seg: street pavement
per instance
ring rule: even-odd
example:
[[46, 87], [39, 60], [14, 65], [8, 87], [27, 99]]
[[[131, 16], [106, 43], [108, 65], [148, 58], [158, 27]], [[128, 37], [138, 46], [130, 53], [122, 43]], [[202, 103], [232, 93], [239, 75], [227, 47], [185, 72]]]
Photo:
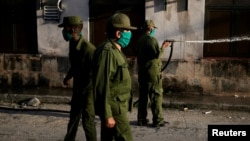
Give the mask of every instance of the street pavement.
[[[137, 126], [136, 121], [137, 111], [136, 104], [138, 99], [135, 95], [134, 100], [134, 106], [132, 112], [128, 114], [134, 139], [134, 141], [208, 141], [208, 125], [250, 125], [250, 98], [243, 94], [232, 93], [234, 94], [221, 96], [201, 95], [179, 94], [164, 94], [163, 104], [165, 121], [170, 122], [166, 126], [159, 129], [149, 126]], [[69, 118], [69, 111], [70, 107], [68, 104], [71, 98], [71, 90], [63, 89], [38, 89], [40, 90], [2, 93], [0, 95], [0, 141], [63, 141], [66, 131], [67, 125]], [[80, 123], [76, 141], [85, 141], [84, 132]], [[96, 117], [96, 126], [98, 134], [98, 140], [100, 140], [100, 121], [98, 117]], [[34, 99], [38, 99], [40, 103], [37, 104], [35, 100], [34, 105], [28, 106], [27, 103]], [[150, 109], [148, 109], [148, 118], [152, 124], [152, 115]]]
[[[134, 139], [134, 141], [208, 141], [208, 125], [250, 125], [250, 114], [249, 110], [237, 110], [209, 107], [204, 107], [200, 108], [199, 106], [193, 107], [187, 104], [180, 106], [169, 106], [164, 108], [164, 120], [170, 123], [165, 126], [158, 129], [150, 126], [152, 125], [144, 126], [137, 126], [136, 122], [137, 110], [135, 106], [132, 111], [132, 112], [128, 114]], [[10, 103], [0, 102], [0, 141], [63, 141], [68, 121], [70, 105], [66, 104], [55, 104], [43, 103], [37, 107], [25, 106], [15, 103]], [[80, 123], [79, 126], [76, 141], [85, 141], [84, 132]], [[98, 117], [96, 117], [96, 126], [98, 134], [98, 140], [100, 140], [100, 121]], [[152, 115], [150, 109], [148, 109], [148, 118], [152, 124]]]

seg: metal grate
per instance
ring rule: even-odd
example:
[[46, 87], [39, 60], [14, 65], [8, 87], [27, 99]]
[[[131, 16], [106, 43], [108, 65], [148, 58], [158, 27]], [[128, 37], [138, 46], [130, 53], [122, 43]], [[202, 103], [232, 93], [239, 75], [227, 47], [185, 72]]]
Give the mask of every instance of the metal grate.
[[57, 7], [58, 6], [44, 6], [44, 10], [43, 14], [44, 16], [44, 20], [59, 20], [60, 18], [59, 14], [60, 16], [60, 13]]

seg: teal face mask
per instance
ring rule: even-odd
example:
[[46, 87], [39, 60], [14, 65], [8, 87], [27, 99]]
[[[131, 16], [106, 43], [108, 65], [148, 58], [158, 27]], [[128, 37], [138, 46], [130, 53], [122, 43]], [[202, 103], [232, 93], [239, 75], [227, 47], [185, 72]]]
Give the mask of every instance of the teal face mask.
[[150, 37], [151, 35], [152, 37], [155, 36], [155, 31], [157, 30], [153, 29], [152, 29], [150, 33]]
[[121, 37], [117, 42], [120, 46], [121, 44], [122, 49], [123, 48], [127, 47], [130, 41], [132, 34], [132, 32], [121, 32]]
[[62, 34], [65, 41], [68, 41], [72, 39], [73, 38], [72, 34], [71, 34], [67, 31], [66, 30], [62, 30]]
[[[64, 41], [68, 41], [72, 39], [73, 38], [72, 34], [71, 34], [67, 31], [66, 30], [62, 30], [62, 34], [64, 39], [66, 40]], [[80, 38], [82, 36], [82, 32], [80, 32], [79, 34]]]

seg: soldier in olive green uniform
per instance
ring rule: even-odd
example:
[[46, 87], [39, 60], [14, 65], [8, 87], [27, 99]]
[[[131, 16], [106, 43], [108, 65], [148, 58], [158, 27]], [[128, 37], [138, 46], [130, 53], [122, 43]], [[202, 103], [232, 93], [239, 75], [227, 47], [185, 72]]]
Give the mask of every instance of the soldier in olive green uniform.
[[138, 113], [138, 125], [143, 126], [143, 125], [147, 125], [149, 121], [147, 118], [147, 114], [148, 100], [150, 100], [151, 104], [151, 109], [153, 117], [152, 122], [153, 120], [153, 126], [156, 127], [164, 126], [165, 123], [164, 120], [162, 112], [162, 105], [163, 93], [162, 82], [161, 71], [162, 63], [160, 58], [164, 50], [164, 48], [168, 47], [169, 43], [170, 42], [164, 41], [160, 49], [158, 42], [154, 36], [156, 27], [153, 22], [152, 20], [146, 20], [145, 23], [143, 30], [144, 30], [144, 34], [139, 38], [137, 46], [137, 59], [139, 68], [138, 72], [139, 90]]
[[92, 65], [93, 57], [95, 49], [95, 46], [83, 38], [81, 31], [83, 26], [81, 19], [77, 16], [71, 16], [67, 17], [64, 17], [62, 24], [58, 25], [59, 27], [63, 27], [62, 33], [65, 40], [69, 42], [69, 58], [71, 67], [63, 81], [64, 85], [68, 85], [68, 81], [73, 77], [73, 92], [71, 102], [70, 117], [67, 130], [67, 133], [64, 140], [67, 141], [74, 141], [76, 136], [77, 131], [80, 119], [82, 117], [82, 123], [85, 134], [87, 141], [97, 141], [95, 121], [94, 100], [92, 80]]
[[129, 121], [127, 115], [129, 105], [129, 101], [131, 98], [131, 80], [130, 73], [128, 67], [128, 63], [126, 57], [121, 50], [129, 44], [132, 34], [130, 30], [138, 29], [130, 25], [130, 20], [128, 16], [122, 13], [117, 13], [108, 19], [106, 32], [107, 36], [107, 39], [97, 47], [94, 57], [93, 74], [94, 81], [93, 82], [94, 87], [94, 91], [96, 98], [96, 109], [97, 113], [100, 117], [101, 121], [101, 141], [113, 141], [113, 139], [117, 141], [132, 141], [132, 135], [130, 126]]

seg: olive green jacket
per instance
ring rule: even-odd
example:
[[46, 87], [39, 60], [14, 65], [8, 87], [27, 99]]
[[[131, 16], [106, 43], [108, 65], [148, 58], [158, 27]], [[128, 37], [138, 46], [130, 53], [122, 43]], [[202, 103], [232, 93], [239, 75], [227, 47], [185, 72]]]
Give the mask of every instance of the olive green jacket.
[[131, 96], [130, 91], [131, 93], [131, 79], [127, 60], [124, 54], [118, 50], [110, 40], [107, 40], [98, 47], [97, 48], [94, 56], [93, 69], [93, 77], [94, 93], [96, 97], [96, 110], [99, 115], [105, 119], [116, 115], [122, 112], [128, 112], [128, 103]]
[[163, 52], [163, 48], [160, 48], [157, 40], [149, 35], [144, 34], [139, 38], [137, 46], [137, 59], [139, 67], [139, 74], [145, 74], [145, 77], [150, 76], [154, 77], [153, 76], [160, 73], [161, 71], [162, 63], [160, 57], [162, 56]]
[[75, 79], [81, 80], [82, 84], [82, 87], [88, 87], [89, 84], [91, 84], [92, 78], [91, 79], [92, 71], [92, 64], [94, 53], [96, 48], [93, 44], [81, 37], [79, 41], [77, 41], [71, 40], [69, 43], [69, 52], [70, 68], [68, 72], [66, 77], [69, 79], [73, 77]]

